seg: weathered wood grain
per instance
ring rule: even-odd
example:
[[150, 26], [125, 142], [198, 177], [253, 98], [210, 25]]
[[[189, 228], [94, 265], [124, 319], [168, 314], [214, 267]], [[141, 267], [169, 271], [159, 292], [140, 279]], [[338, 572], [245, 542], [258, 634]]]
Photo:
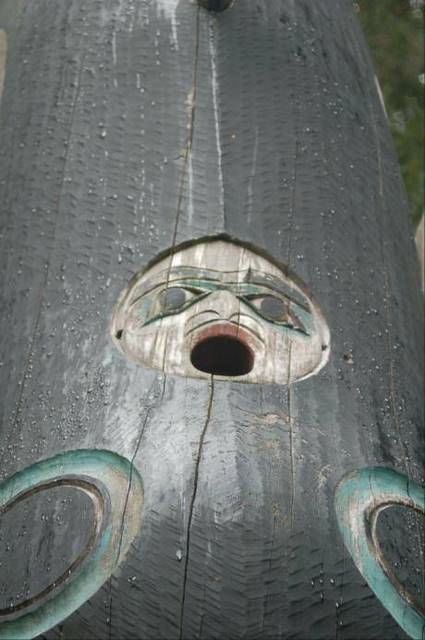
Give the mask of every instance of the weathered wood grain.
[[[424, 482], [422, 301], [405, 194], [362, 34], [349, 0], [237, 0], [224, 12], [212, 13], [187, 0], [67, 0], [4, 0], [0, 6], [0, 27], [8, 34], [8, 60], [0, 112], [1, 304], [0, 361], [0, 480], [56, 453], [78, 449], [109, 449], [130, 460], [141, 474], [144, 490], [143, 528], [126, 559], [100, 591], [44, 638], [182, 639], [191, 638], [406, 638], [363, 580], [344, 547], [333, 509], [334, 488], [345, 473], [368, 466], [392, 467], [419, 483]], [[132, 365], [114, 348], [109, 329], [113, 307], [130, 278], [160, 252], [187, 240], [223, 233], [263, 249], [294, 271], [313, 292], [330, 328], [333, 355], [321, 373], [290, 387], [180, 378]], [[9, 599], [8, 576], [18, 559], [1, 546], [0, 595]], [[84, 544], [85, 525], [72, 519], [68, 533], [77, 547]], [[34, 528], [34, 551], [40, 542], [40, 526]], [[48, 550], [38, 560], [47, 573]], [[50, 553], [61, 553], [53, 536]], [[28, 590], [37, 590], [42, 573]], [[32, 559], [17, 558], [30, 569]]]
[[7, 46], [7, 35], [5, 29], [0, 29], [0, 101], [2, 95], [5, 73], [6, 66]]

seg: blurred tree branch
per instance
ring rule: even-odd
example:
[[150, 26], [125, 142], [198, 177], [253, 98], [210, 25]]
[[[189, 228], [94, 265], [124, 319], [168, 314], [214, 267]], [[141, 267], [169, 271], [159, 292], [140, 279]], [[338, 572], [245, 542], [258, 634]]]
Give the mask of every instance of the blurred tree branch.
[[408, 195], [413, 224], [418, 225], [423, 214], [424, 206], [424, 33], [423, 29], [424, 11], [424, 0], [359, 0], [354, 3], [359, 16], [374, 59], [377, 73], [384, 97], [391, 127]]

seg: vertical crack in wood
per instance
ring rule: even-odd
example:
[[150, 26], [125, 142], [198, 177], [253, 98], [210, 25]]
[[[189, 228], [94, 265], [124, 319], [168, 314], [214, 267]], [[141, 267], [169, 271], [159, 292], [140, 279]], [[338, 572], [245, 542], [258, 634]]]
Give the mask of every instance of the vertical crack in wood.
[[[295, 476], [294, 463], [293, 438], [292, 403], [291, 377], [292, 355], [292, 342], [289, 346], [287, 387], [288, 389], [287, 395], [289, 428], [289, 441], [290, 463], [291, 486], [290, 507], [290, 537], [292, 537], [295, 494], [295, 489], [294, 480]], [[295, 141], [295, 152], [293, 172], [293, 182], [291, 196], [290, 211], [287, 246], [287, 266], [289, 270], [290, 268], [292, 253], [292, 240], [296, 200], [296, 192], [298, 172], [298, 165], [299, 143], [296, 127], [297, 119], [297, 105], [295, 104], [293, 110], [294, 123], [296, 140]]]
[[[120, 528], [120, 534], [118, 546], [115, 559], [115, 564], [114, 569], [118, 566], [120, 554], [121, 554], [122, 544], [124, 534], [125, 520], [132, 485], [134, 462], [139, 451], [145, 430], [152, 410], [162, 402], [165, 393], [166, 381], [166, 375], [163, 374], [161, 393], [158, 402], [148, 407], [137, 439], [135, 448], [130, 463], [129, 478], [127, 488], [121, 519]], [[113, 576], [111, 575], [109, 582], [109, 620], [108, 639], [112, 640], [112, 602], [113, 598], [112, 589], [112, 580]], [[155, 378], [150, 387], [147, 394], [148, 399], [157, 379]]]
[[202, 451], [207, 430], [211, 419], [212, 407], [214, 392], [214, 377], [212, 374], [209, 385], [209, 394], [206, 419], [201, 433], [198, 448], [195, 465], [193, 489], [190, 503], [186, 538], [185, 561], [184, 565], [183, 586], [180, 614], [180, 620], [179, 639], [184, 640], [183, 631], [186, 595], [188, 573], [190, 550], [190, 543], [193, 514], [198, 488], [199, 470], [202, 457]]
[[[275, 507], [272, 502], [272, 511], [273, 519], [272, 528], [271, 545], [269, 557], [267, 561], [268, 575], [270, 576], [272, 572], [273, 556], [275, 537], [275, 532], [276, 518]], [[271, 581], [267, 581], [266, 588], [265, 605], [262, 609], [262, 629], [263, 633], [266, 619], [268, 614], [268, 610], [270, 599], [270, 589]], [[259, 408], [262, 413], [266, 412], [265, 411], [264, 406], [264, 387], [261, 390], [261, 403]], [[254, 412], [246, 411], [254, 415], [257, 420], [258, 418], [258, 412]], [[271, 467], [273, 466], [270, 463], [270, 478], [273, 475]]]
[[[186, 146], [184, 151], [183, 164], [177, 201], [177, 207], [172, 240], [172, 248], [174, 249], [177, 239], [178, 228], [181, 212], [184, 188], [188, 168], [189, 158], [192, 151], [194, 135], [195, 122], [195, 118], [197, 99], [198, 71], [200, 34], [200, 9], [198, 6], [196, 17], [195, 49], [194, 54], [192, 93], [192, 101], [189, 122], [189, 131]], [[173, 250], [170, 257], [170, 270], [173, 254]], [[169, 273], [166, 280], [168, 285]]]
[[290, 462], [291, 484], [290, 511], [290, 534], [292, 537], [293, 527], [294, 503], [295, 501], [295, 477], [294, 462], [293, 439], [293, 430], [292, 407], [291, 371], [292, 361], [292, 344], [291, 342], [289, 347], [288, 370], [288, 379], [287, 383], [288, 387], [288, 407], [289, 429], [289, 440]]

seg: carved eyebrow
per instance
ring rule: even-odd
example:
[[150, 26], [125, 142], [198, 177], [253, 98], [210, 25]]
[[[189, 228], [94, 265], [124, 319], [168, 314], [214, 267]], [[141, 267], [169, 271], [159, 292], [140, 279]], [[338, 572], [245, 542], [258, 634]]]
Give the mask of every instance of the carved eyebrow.
[[297, 305], [305, 311], [311, 314], [310, 306], [307, 300], [299, 292], [289, 288], [288, 286], [276, 284], [269, 284], [258, 282], [253, 281], [252, 284], [260, 285], [270, 289], [278, 293], [283, 296], [292, 303]]
[[251, 284], [263, 286], [269, 289], [271, 289], [279, 293], [284, 296], [292, 302], [308, 312], [310, 312], [310, 307], [307, 295], [293, 288], [283, 280], [271, 274], [259, 272], [249, 269], [244, 282]]
[[159, 284], [163, 284], [169, 281], [170, 277], [175, 275], [180, 276], [191, 276], [201, 278], [207, 274], [209, 279], [220, 281], [219, 276], [221, 272], [218, 270], [213, 270], [191, 267], [180, 266], [178, 267], [173, 267], [170, 269], [165, 269], [155, 275], [145, 282], [149, 286], [154, 283]]
[[211, 269], [199, 267], [194, 267], [182, 265], [164, 269], [145, 282], [150, 284], [157, 281], [161, 283], [165, 282], [169, 280], [170, 275], [190, 275], [212, 280], [220, 281], [222, 276], [246, 273], [243, 282], [253, 282], [252, 278], [255, 277], [262, 280], [261, 284], [273, 282], [276, 284], [285, 284], [283, 280], [265, 272], [252, 270], [250, 266], [246, 269], [235, 269], [226, 271], [218, 269]]
[[[192, 278], [201, 281], [207, 281], [219, 283], [225, 286], [256, 285], [279, 293], [309, 313], [310, 310], [307, 297], [291, 287], [283, 280], [269, 273], [252, 270], [250, 267], [246, 270], [240, 271], [235, 270], [229, 271], [224, 271], [185, 266], [182, 265], [163, 270], [137, 287], [137, 295], [135, 299], [133, 297], [132, 303], [139, 299], [156, 288], [161, 285], [182, 282], [186, 279]], [[221, 276], [228, 276], [245, 272], [247, 272], [243, 280], [239, 281], [222, 281]]]
[[208, 280], [216, 282], [220, 282], [219, 278], [213, 278], [209, 276], [209, 273], [220, 273], [212, 270], [201, 270], [197, 268], [187, 267], [175, 267], [171, 269], [165, 269], [154, 276], [142, 282], [136, 283], [134, 288], [137, 290], [137, 299], [145, 295], [159, 286], [187, 279], [191, 276], [196, 278], [198, 280]]

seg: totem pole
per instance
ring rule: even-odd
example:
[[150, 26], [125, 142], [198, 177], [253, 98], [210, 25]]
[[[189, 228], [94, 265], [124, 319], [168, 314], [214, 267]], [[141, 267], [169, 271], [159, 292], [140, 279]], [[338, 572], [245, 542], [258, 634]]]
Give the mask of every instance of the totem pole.
[[1, 305], [0, 542], [0, 638], [149, 640], [234, 639], [283, 640], [424, 638], [424, 600], [423, 305], [405, 194], [370, 59], [350, 0], [1, 0], [0, 29], [5, 72], [0, 108]]

